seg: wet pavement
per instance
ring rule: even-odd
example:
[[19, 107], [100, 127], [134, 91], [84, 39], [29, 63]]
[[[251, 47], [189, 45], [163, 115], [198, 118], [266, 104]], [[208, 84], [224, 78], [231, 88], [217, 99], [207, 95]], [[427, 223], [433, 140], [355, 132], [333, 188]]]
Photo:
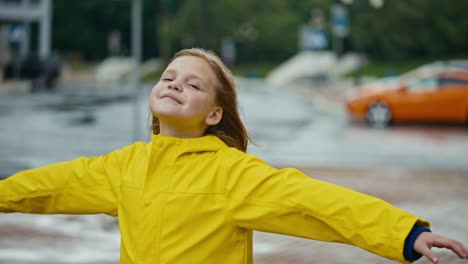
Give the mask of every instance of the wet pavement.
[[[240, 85], [240, 100], [243, 117], [256, 145], [251, 145], [249, 151], [274, 164], [282, 163], [294, 165], [354, 167], [372, 167], [376, 166], [460, 170], [468, 171], [468, 129], [463, 126], [409, 125], [399, 125], [385, 129], [371, 129], [363, 124], [350, 123], [346, 117], [342, 104], [318, 105], [318, 97], [313, 94], [306, 96], [286, 90], [265, 88], [260, 81], [241, 80]], [[36, 166], [75, 157], [79, 155], [98, 155], [129, 144], [135, 140], [148, 140], [149, 136], [147, 126], [149, 115], [147, 101], [150, 85], [140, 89], [137, 108], [130, 88], [126, 87], [115, 88], [71, 87], [59, 93], [51, 94], [30, 94], [10, 96], [4, 95], [0, 96], [0, 142], [2, 146], [0, 153], [0, 164], [5, 161]]]
[[[276, 166], [297, 166], [312, 176], [334, 182], [378, 196], [430, 220], [437, 231], [457, 238], [468, 245], [468, 208], [466, 204], [468, 193], [468, 129], [461, 126], [397, 126], [386, 129], [370, 129], [363, 125], [349, 122], [339, 101], [328, 103], [317, 93], [304, 94], [266, 87], [258, 80], [239, 80], [241, 108], [245, 122], [256, 143], [248, 150]], [[19, 170], [74, 158], [81, 155], [90, 156], [103, 154], [138, 140], [149, 140], [147, 128], [148, 120], [147, 96], [151, 86], [141, 88], [137, 99], [131, 98], [134, 93], [131, 87], [91, 87], [67, 87], [56, 93], [0, 95], [0, 178]], [[115, 219], [104, 216], [45, 216], [14, 214], [2, 214], [0, 218], [0, 263], [26, 264], [47, 263], [118, 263], [120, 237]], [[254, 249], [256, 263], [394, 263], [352, 247], [256, 232]], [[442, 263], [462, 263], [445, 254]]]

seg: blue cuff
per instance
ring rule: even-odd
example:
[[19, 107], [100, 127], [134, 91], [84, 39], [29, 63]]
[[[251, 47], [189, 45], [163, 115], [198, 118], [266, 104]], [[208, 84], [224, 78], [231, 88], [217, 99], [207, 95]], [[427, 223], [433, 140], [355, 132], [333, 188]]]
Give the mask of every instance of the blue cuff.
[[405, 240], [403, 255], [406, 260], [412, 262], [417, 260], [423, 255], [413, 250], [415, 241], [419, 235], [423, 232], [432, 232], [429, 228], [421, 226], [417, 224], [415, 224]]

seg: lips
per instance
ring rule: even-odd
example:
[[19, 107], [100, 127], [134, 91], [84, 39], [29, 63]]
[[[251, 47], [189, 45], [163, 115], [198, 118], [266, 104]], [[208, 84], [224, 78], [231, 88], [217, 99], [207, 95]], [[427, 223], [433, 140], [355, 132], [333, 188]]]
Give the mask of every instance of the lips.
[[177, 103], [180, 104], [181, 104], [180, 100], [176, 97], [170, 94], [165, 94], [161, 96], [160, 99], [164, 99], [164, 98], [172, 100]]

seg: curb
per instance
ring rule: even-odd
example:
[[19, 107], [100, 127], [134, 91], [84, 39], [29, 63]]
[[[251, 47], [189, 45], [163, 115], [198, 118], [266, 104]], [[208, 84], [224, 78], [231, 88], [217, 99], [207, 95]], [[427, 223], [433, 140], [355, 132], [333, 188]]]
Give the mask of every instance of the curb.
[[13, 94], [27, 94], [31, 92], [31, 83], [27, 81], [9, 81], [7, 82], [1, 82], [0, 85], [0, 95]]

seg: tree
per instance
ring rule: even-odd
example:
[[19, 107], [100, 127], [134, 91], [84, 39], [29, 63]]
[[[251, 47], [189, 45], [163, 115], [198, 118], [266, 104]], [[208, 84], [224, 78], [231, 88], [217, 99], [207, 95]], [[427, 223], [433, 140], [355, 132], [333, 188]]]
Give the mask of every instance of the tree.
[[466, 52], [466, 38], [468, 31], [468, 20], [463, 11], [468, 8], [468, 1], [456, 0], [448, 2], [433, 0], [391, 1], [385, 1], [384, 7], [380, 10], [374, 9], [368, 4], [368, 0], [360, 0], [350, 7], [352, 16], [351, 41], [354, 48], [361, 46], [362, 50], [374, 57], [386, 59], [402, 59], [424, 57], [443, 57], [454, 56]]
[[[125, 0], [102, 1], [88, 0], [81, 0], [79, 1], [53, 1], [53, 45], [55, 49], [65, 53], [72, 52], [77, 52], [82, 54], [85, 59], [93, 60], [105, 58], [108, 54], [107, 45], [108, 34], [114, 30], [120, 30], [122, 37], [123, 55], [128, 55], [130, 48], [130, 18], [131, 0]], [[156, 31], [156, 24], [154, 21], [154, 11], [156, 6], [154, 1], [147, 0], [143, 2], [144, 34], [144, 57], [153, 56], [157, 54]]]
[[[349, 6], [351, 23], [350, 32], [345, 48], [349, 51], [360, 50], [374, 58], [389, 59], [402, 59], [424, 57], [446, 57], [467, 54], [468, 18], [464, 13], [468, 8], [468, 1], [462, 0], [442, 1], [438, 0], [386, 1], [382, 9], [373, 9], [367, 0], [355, 0]], [[298, 50], [298, 36], [300, 26], [308, 22], [313, 8], [322, 8], [328, 16], [330, 8], [337, 0], [271, 0], [266, 2], [250, 0], [230, 0], [206, 1], [207, 5], [207, 14], [203, 17], [207, 22], [206, 46], [219, 54], [222, 40], [227, 37], [234, 39], [237, 47], [237, 61], [243, 63], [281, 61], [295, 54]], [[54, 4], [53, 33], [53, 47], [62, 52], [79, 51], [88, 59], [103, 59], [107, 54], [107, 34], [116, 28], [122, 32], [123, 46], [130, 49], [130, 0], [98, 1], [94, 0], [64, 1], [55, 0]], [[178, 50], [182, 48], [200, 46], [201, 16], [201, 0], [144, 0], [144, 30], [143, 47], [144, 57], [159, 56], [168, 59]], [[326, 28], [330, 33], [330, 24]]]
[[[267, 61], [276, 61], [284, 59], [296, 52], [297, 44], [297, 36], [299, 20], [297, 15], [293, 13], [289, 7], [287, 2], [280, 0], [272, 0], [267, 3], [255, 1], [226, 0], [211, 2], [208, 7], [209, 31], [210, 33], [207, 41], [208, 47], [216, 52], [219, 52], [222, 40], [226, 37], [230, 37], [234, 39], [236, 43], [238, 51], [238, 59], [242, 62]], [[173, 45], [178, 49], [195, 46], [197, 45], [197, 34], [200, 24], [199, 22], [200, 10], [198, 1], [186, 1], [177, 14], [177, 19], [171, 29], [171, 37]]]

